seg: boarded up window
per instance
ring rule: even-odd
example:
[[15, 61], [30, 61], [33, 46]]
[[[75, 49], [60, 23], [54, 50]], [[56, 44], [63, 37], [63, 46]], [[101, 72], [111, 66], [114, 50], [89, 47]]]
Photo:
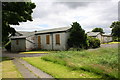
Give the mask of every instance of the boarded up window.
[[41, 46], [41, 38], [42, 37], [38, 36], [38, 47], [40, 50]]
[[56, 44], [59, 44], [60, 46], [60, 35], [58, 34], [56, 34]]
[[46, 44], [50, 44], [50, 35], [46, 35]]
[[19, 45], [19, 40], [16, 40], [16, 45]]

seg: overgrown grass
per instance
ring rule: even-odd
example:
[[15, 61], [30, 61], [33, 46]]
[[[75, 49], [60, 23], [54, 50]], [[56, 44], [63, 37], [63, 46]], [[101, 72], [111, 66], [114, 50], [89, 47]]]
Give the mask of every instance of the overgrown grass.
[[99, 75], [98, 75], [92, 72], [87, 72], [83, 70], [74, 70], [67, 66], [64, 66], [60, 64], [56, 64], [52, 62], [43, 60], [43, 59], [40, 58], [42, 57], [23, 57], [25, 58], [21, 58], [27, 61], [29, 63], [38, 68], [51, 75], [56, 78], [58, 78], [62, 80], [64, 79], [67, 80], [64, 78], [100, 78], [103, 76]]
[[101, 48], [97, 50], [88, 51], [90, 50], [86, 51], [62, 51], [58, 53], [50, 54], [46, 55], [42, 57], [43, 60], [48, 61], [59, 64], [66, 66], [72, 69], [73, 70], [84, 70], [89, 72], [93, 72], [97, 74], [101, 75], [105, 78], [118, 78], [118, 48]]
[[2, 60], [4, 61], [0, 62], [0, 63], [2, 66], [2, 78], [22, 78], [22, 76], [16, 68], [16, 67], [11, 60], [7, 57], [3, 57]]

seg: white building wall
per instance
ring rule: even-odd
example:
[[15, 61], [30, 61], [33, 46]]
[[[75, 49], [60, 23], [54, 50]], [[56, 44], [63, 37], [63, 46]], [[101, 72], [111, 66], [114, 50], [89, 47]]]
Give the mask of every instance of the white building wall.
[[[41, 49], [54, 50], [66, 50], [67, 48], [67, 41], [69, 34], [65, 32], [60, 32], [62, 33], [58, 33], [44, 34], [36, 35], [36, 40], [35, 41], [37, 45], [38, 48], [38, 36], [42, 37], [41, 38]], [[56, 40], [55, 36], [56, 34], [60, 34], [60, 45], [58, 45], [57, 46], [56, 41], [55, 38]], [[50, 44], [46, 44], [46, 35], [50, 35]]]
[[26, 39], [26, 50], [31, 50], [35, 49], [35, 36], [34, 35], [27, 38]]
[[103, 36], [103, 43], [111, 42], [112, 41], [112, 37], [108, 36]]
[[99, 39], [102, 44], [102, 38], [101, 34], [99, 34], [95, 37]]
[[[66, 50], [67, 48], [67, 41], [69, 34], [64, 32], [62, 33], [54, 33], [53, 36], [53, 49], [56, 50]], [[56, 41], [55, 38], [56, 40], [55, 35], [58, 34], [60, 35], [60, 45], [55, 43], [57, 42]]]
[[[25, 39], [18, 39], [14, 40], [11, 40], [11, 51], [15, 52], [20, 51], [26, 51], [26, 43]], [[18, 40], [18, 45], [16, 44], [16, 40]]]

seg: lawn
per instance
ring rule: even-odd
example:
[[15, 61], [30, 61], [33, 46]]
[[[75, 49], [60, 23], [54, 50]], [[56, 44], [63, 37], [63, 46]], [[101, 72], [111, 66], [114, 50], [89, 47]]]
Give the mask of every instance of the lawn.
[[61, 51], [53, 54], [49, 54], [42, 57], [25, 58], [24, 59], [34, 66], [37, 67], [42, 70], [50, 74], [56, 78], [118, 78], [118, 48], [101, 48], [97, 50], [88, 51], [90, 50], [78, 51]]
[[0, 62], [1, 65], [2, 63], [2, 78], [22, 78], [22, 76], [16, 68], [12, 61], [13, 60], [8, 59], [10, 58], [4, 57], [2, 62]]

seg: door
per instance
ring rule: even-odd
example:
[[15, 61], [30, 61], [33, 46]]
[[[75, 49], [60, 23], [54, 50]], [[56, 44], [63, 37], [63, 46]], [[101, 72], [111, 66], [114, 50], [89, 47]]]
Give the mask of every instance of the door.
[[41, 46], [41, 38], [42, 37], [38, 36], [38, 47], [40, 50]]

